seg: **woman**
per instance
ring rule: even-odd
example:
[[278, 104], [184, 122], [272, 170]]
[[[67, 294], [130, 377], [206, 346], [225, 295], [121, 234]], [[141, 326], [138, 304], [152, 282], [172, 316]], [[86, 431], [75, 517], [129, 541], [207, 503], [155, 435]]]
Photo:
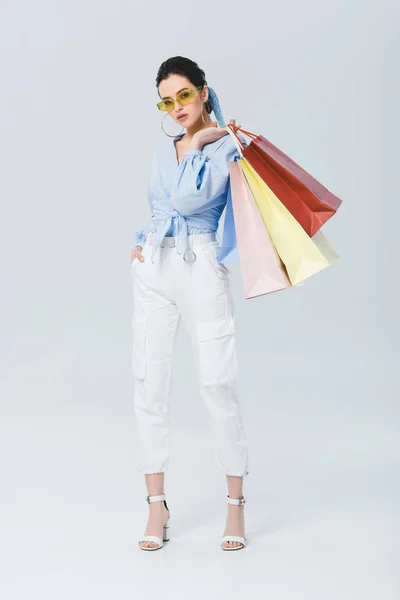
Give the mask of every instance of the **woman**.
[[[248, 455], [236, 387], [237, 371], [234, 308], [228, 269], [218, 261], [216, 234], [219, 220], [225, 206], [229, 187], [229, 164], [238, 154], [235, 144], [226, 129], [215, 92], [207, 84], [204, 73], [195, 62], [183, 57], [172, 57], [160, 66], [156, 81], [159, 97], [158, 108], [173, 120], [182, 125], [186, 132], [176, 136], [169, 135], [161, 125], [166, 136], [154, 152], [148, 196], [152, 217], [151, 225], [136, 232], [136, 246], [131, 253], [134, 303], [133, 320], [133, 369], [135, 385], [134, 404], [139, 436], [140, 471], [145, 475], [149, 507], [149, 517], [145, 534], [138, 543], [140, 549], [153, 550], [160, 548], [169, 537], [169, 512], [164, 493], [164, 475], [169, 461], [169, 401], [172, 355], [178, 325], [181, 317], [191, 336], [200, 367], [201, 391], [214, 430], [216, 447], [215, 458], [227, 478], [228, 496], [228, 512], [221, 547], [225, 550], [236, 550], [245, 547], [243, 477], [248, 474]], [[209, 117], [213, 109], [220, 126]]]

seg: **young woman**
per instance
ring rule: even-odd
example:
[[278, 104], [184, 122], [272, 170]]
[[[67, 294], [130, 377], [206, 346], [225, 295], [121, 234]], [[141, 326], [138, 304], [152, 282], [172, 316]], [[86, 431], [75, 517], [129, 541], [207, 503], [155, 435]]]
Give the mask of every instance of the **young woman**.
[[[243, 477], [248, 474], [248, 452], [236, 387], [237, 369], [234, 308], [228, 269], [218, 261], [216, 233], [220, 217], [226, 204], [229, 182], [229, 164], [238, 154], [235, 144], [226, 129], [216, 94], [207, 84], [204, 73], [195, 62], [183, 57], [172, 57], [160, 66], [156, 80], [159, 97], [158, 108], [187, 131], [176, 136], [169, 135], [161, 122], [165, 137], [154, 151], [148, 195], [152, 218], [150, 225], [136, 232], [135, 247], [130, 255], [133, 284], [133, 370], [135, 386], [134, 407], [138, 426], [140, 471], [145, 475], [149, 516], [145, 534], [138, 543], [140, 548], [146, 550], [160, 549], [168, 538], [170, 513], [164, 495], [164, 476], [169, 460], [169, 407], [172, 354], [178, 326], [181, 318], [190, 333], [198, 361], [202, 396], [209, 413], [215, 438], [215, 459], [227, 478], [228, 496], [228, 511], [221, 547], [225, 550], [236, 550], [245, 547]], [[212, 109], [218, 121], [213, 123], [210, 116]]]

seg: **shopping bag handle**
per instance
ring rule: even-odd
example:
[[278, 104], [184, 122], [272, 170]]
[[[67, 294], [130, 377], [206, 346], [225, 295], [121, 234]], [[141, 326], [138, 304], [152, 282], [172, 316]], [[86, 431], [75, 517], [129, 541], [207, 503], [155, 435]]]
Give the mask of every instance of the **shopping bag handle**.
[[240, 131], [244, 134], [249, 136], [249, 137], [253, 139], [256, 139], [260, 136], [257, 136], [257, 135], [247, 131], [238, 126], [230, 124], [229, 124], [225, 127], [232, 136], [241, 155], [243, 156], [242, 151], [244, 147], [240, 139], [236, 133], [236, 131]]
[[239, 153], [240, 157], [240, 158], [244, 158], [243, 154], [242, 149], [243, 148], [240, 140], [236, 134], [232, 130], [229, 126], [229, 125], [225, 127], [225, 128], [231, 136], [234, 143]]

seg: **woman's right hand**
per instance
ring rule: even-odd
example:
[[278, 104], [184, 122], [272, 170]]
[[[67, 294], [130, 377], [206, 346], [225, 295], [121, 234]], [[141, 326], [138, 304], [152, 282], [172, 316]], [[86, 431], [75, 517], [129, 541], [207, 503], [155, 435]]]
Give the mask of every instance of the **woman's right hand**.
[[141, 246], [137, 246], [132, 250], [131, 255], [131, 265], [136, 258], [140, 260], [142, 263], [144, 260], [144, 258], [142, 254], [142, 248]]

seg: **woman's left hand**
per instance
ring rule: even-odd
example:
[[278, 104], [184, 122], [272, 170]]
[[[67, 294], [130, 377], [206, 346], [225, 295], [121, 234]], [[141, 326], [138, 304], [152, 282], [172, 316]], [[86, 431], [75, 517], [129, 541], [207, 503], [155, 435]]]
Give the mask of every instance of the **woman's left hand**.
[[235, 127], [239, 127], [240, 129], [241, 125], [236, 125], [236, 119], [231, 119], [229, 122], [229, 124], [231, 124], [235, 126]]
[[[211, 126], [200, 130], [193, 135], [191, 143], [188, 149], [197, 149], [201, 150], [205, 144], [211, 143], [219, 139], [224, 136], [229, 135], [229, 133], [226, 127], [219, 127], [217, 122], [213, 121]], [[236, 119], [231, 119], [229, 124], [236, 125]]]

